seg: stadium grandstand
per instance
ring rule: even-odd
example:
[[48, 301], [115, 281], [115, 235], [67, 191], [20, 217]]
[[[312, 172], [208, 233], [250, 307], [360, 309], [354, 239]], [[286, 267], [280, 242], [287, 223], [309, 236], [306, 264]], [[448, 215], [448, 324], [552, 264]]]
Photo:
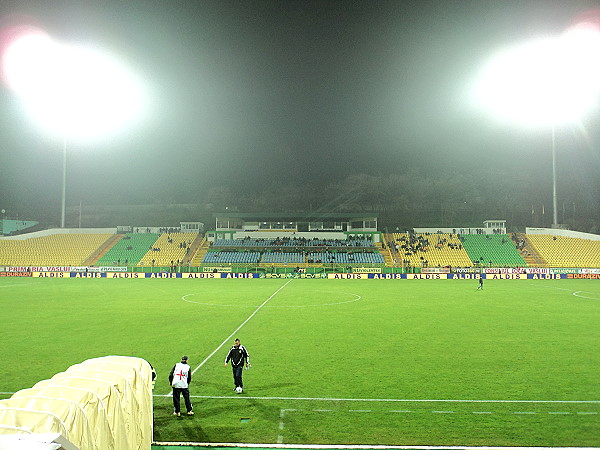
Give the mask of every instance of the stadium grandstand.
[[118, 267], [122, 270], [136, 272], [161, 271], [207, 271], [228, 267], [235, 271], [274, 272], [292, 272], [301, 269], [309, 272], [346, 271], [369, 267], [387, 273], [412, 272], [435, 268], [533, 267], [548, 268], [600, 268], [600, 236], [564, 230], [531, 228], [524, 233], [508, 233], [505, 221], [485, 221], [481, 227], [439, 228], [416, 228], [402, 232], [387, 233], [377, 230], [377, 215], [349, 214], [333, 214], [320, 216], [264, 213], [215, 214], [215, 229], [202, 233], [197, 223], [183, 221], [179, 227], [125, 227], [94, 229], [50, 229], [0, 238], [0, 267], [32, 267], [57, 266], [83, 268]]

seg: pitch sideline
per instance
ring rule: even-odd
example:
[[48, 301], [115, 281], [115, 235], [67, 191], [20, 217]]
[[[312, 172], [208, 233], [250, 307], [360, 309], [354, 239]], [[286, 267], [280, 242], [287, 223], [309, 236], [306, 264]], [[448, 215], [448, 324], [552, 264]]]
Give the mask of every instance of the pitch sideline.
[[[326, 401], [349, 402], [358, 402], [407, 403], [469, 403], [528, 403], [533, 404], [537, 403], [542, 404], [600, 404], [600, 400], [526, 400], [504, 399], [380, 399], [358, 398], [308, 397], [266, 397], [238, 395], [222, 396], [192, 395], [189, 397], [203, 399], [256, 400], [264, 400], [268, 401], [273, 400], [298, 401]], [[154, 397], [168, 397], [168, 395], [163, 395], [155, 394]]]

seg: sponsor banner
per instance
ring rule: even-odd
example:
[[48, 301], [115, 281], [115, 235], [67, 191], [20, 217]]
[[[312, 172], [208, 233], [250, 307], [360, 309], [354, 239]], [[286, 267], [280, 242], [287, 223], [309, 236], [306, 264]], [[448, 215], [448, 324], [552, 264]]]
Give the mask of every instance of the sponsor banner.
[[143, 273], [103, 272], [87, 272], [89, 273], [81, 272], [33, 272], [32, 275], [34, 277], [45, 278], [143, 278], [144, 274]]
[[[372, 279], [399, 280], [403, 279], [440, 280], [448, 279], [455, 280], [475, 280], [481, 278], [489, 280], [518, 280], [567, 279], [600, 279], [600, 273], [490, 273], [486, 274], [468, 273], [444, 274], [437, 273], [431, 274], [371, 274], [349, 273], [324, 273], [314, 274], [298, 273], [276, 274], [240, 273], [176, 273], [162, 272], [152, 273], [136, 272], [132, 273], [126, 272], [58, 272], [48, 271], [44, 272], [0, 272], [0, 277], [25, 277], [48, 278], [124, 278], [128, 279], [157, 278], [185, 278], [208, 279], [242, 278], [246, 279], [259, 278], [272, 278], [289, 279], [293, 278], [306, 279]], [[586, 269], [595, 271], [597, 269]]]
[[580, 273], [585, 274], [600, 274], [600, 269], [594, 268], [585, 268], [580, 270]]
[[71, 267], [69, 271], [72, 272], [101, 272], [127, 272], [128, 267], [124, 266], [108, 267], [110, 266], [102, 267], [81, 266], [79, 267]]
[[203, 273], [199, 272], [201, 273], [182, 273], [182, 278], [186, 278], [205, 279], [213, 279], [220, 278], [220, 274], [218, 273]]
[[304, 274], [299, 274], [301, 279], [322, 279], [327, 278], [327, 274], [325, 273], [319, 273], [315, 274], [303, 273]]
[[458, 273], [454, 274], [450, 274], [448, 275], [448, 279], [454, 279], [452, 280], [463, 279], [474, 279], [485, 278], [485, 275], [481, 275], [480, 273]]
[[45, 266], [43, 267], [31, 267], [30, 269], [33, 273], [33, 271], [46, 272], [70, 272], [70, 267], [68, 266]]
[[406, 279], [406, 274], [394, 273], [390, 274], [369, 274], [368, 277], [370, 279]]
[[68, 272], [31, 272], [31, 276], [33, 277], [48, 278], [66, 278], [70, 277], [70, 273]]
[[79, 267], [71, 267], [69, 272], [126, 272], [128, 268], [126, 266], [108, 267], [98, 267], [84, 266]]
[[218, 273], [231, 273], [233, 268], [229, 267], [203, 267], [202, 270], [205, 273], [211, 272]]
[[429, 274], [425, 273], [422, 273], [418, 274], [406, 274], [406, 279], [425, 279], [429, 280], [434, 279], [447, 279], [447, 278], [449, 274], [433, 273]]
[[259, 274], [260, 278], [270, 279], [268, 278], [274, 279], [278, 278], [280, 279], [284, 278], [309, 279], [314, 279], [327, 278], [327, 274], [323, 273], [314, 274], [300, 273], [287, 273], [283, 274], [271, 273], [265, 274]]
[[29, 272], [27, 271], [34, 272], [70, 272], [71, 268], [67, 266], [41, 266], [37, 267], [31, 266], [23, 266], [19, 267], [6, 267], [6, 272]]
[[540, 273], [536, 273], [532, 274], [527, 274], [527, 278], [530, 279], [562, 279], [566, 279], [567, 278], [567, 274], [560, 274]]
[[329, 279], [367, 279], [369, 278], [369, 274], [365, 274], [343, 273], [329, 273], [327, 277]]
[[450, 273], [450, 269], [446, 267], [441, 268], [437, 267], [439, 268], [423, 268], [421, 269], [421, 273], [426, 273], [424, 274], [431, 273], [446, 273], [444, 274]]
[[486, 274], [484, 278], [490, 280], [502, 279], [511, 280], [526, 280], [528, 276], [527, 274], [521, 273], [495, 273], [491, 274]]
[[221, 273], [219, 278], [260, 278], [260, 274], [256, 273]]
[[125, 266], [118, 266], [114, 267], [106, 266], [102, 266], [98, 268], [100, 271], [101, 272], [127, 272], [127, 267]]
[[452, 268], [451, 271], [451, 273], [456, 273], [461, 274], [459, 273], [473, 274], [477, 274], [481, 273], [481, 269], [479, 268]]
[[372, 274], [377, 273], [381, 273], [382, 268], [372, 268], [360, 267], [356, 267], [352, 269], [353, 273], [358, 273], [367, 274], [371, 273]]
[[578, 274], [566, 274], [567, 279], [600, 279], [600, 274], [596, 273], [580, 273]]
[[482, 273], [489, 274], [517, 274], [526, 273], [525, 270], [527, 269], [520, 267], [516, 268], [484, 268], [482, 269]]
[[105, 278], [123, 278], [132, 279], [145, 278], [146, 273], [142, 273], [134, 272], [136, 273], [122, 272], [102, 272], [105, 276]]
[[161, 272], [158, 272], [154, 273], [144, 273], [144, 278], [182, 278], [181, 273]]
[[551, 272], [552, 271], [548, 268], [526, 268], [525, 271], [525, 273], [530, 274], [550, 274]]
[[108, 273], [102, 273], [98, 271], [92, 271], [90, 272], [71, 272], [70, 274], [70, 278], [106, 278], [107, 274]]
[[550, 268], [550, 273], [559, 274], [574, 274], [579, 273], [579, 269], [571, 268], [552, 268], [551, 270]]

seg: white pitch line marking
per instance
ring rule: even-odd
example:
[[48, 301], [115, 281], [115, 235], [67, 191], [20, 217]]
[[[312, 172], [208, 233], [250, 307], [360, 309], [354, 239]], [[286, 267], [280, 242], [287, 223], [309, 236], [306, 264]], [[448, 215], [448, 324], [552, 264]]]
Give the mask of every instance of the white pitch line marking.
[[[307, 308], [314, 307], [331, 306], [335, 306], [352, 303], [362, 300], [362, 296], [352, 293], [345, 292], [323, 291], [318, 292], [332, 292], [335, 294], [344, 294], [356, 297], [350, 300], [342, 301], [331, 303], [327, 303], [311, 305], [279, 305], [267, 306], [267, 308]], [[185, 302], [207, 306], [224, 307], [231, 307], [240, 308], [240, 305], [199, 302], [187, 299], [188, 297], [202, 294], [196, 293], [191, 293], [183, 296], [180, 298]], [[251, 308], [257, 307], [254, 305], [242, 306], [244, 307]]]
[[0, 288], [8, 288], [17, 287], [26, 286], [24, 287], [34, 284], [34, 283], [19, 284], [15, 283], [16, 284], [2, 285], [1, 284]]
[[[288, 412], [302, 411], [321, 412], [333, 412], [333, 410], [327, 409], [314, 409], [310, 410], [296, 409], [281, 409], [280, 413], [279, 432], [277, 440], [277, 444], [283, 444], [283, 431], [285, 428], [285, 417]], [[374, 411], [381, 413], [413, 413], [413, 410], [390, 410], [388, 411]], [[529, 411], [513, 411], [512, 414], [519, 415], [535, 415], [539, 412]], [[434, 410], [430, 414], [456, 414], [456, 411]], [[471, 411], [472, 414], [487, 415], [495, 414], [489, 411]], [[350, 409], [348, 413], [370, 413], [374, 410], [354, 410]], [[548, 412], [548, 414], [561, 415], [570, 415], [570, 412]], [[440, 449], [456, 448], [465, 449], [470, 447], [440, 447]], [[599, 414], [596, 412], [578, 412], [575, 414]], [[367, 446], [352, 446], [344, 448], [371, 448]], [[430, 449], [435, 447], [425, 447], [423, 448]], [[408, 448], [420, 448], [418, 447], [405, 447]], [[543, 448], [536, 448], [536, 450], [540, 450]], [[319, 446], [315, 448], [325, 448]], [[388, 449], [392, 447], [384, 447]], [[484, 447], [480, 447], [477, 449], [481, 449]], [[492, 449], [487, 447], [484, 449]]]
[[577, 297], [587, 299], [598, 300], [598, 298], [596, 297], [590, 297], [582, 295], [578, 295], [581, 293], [587, 293], [584, 291], [576, 291], [572, 293], [572, 295]]
[[279, 427], [280, 433], [278, 434], [277, 443], [282, 445], [283, 441], [283, 430], [285, 426], [285, 421], [284, 423], [285, 416], [287, 411], [292, 412], [297, 410], [295, 409], [281, 409], [280, 412], [280, 420]]
[[[533, 283], [529, 284], [536, 287], [542, 287], [546, 288], [571, 292], [572, 295], [581, 298], [595, 300], [599, 300], [599, 298], [597, 297], [589, 297], [582, 295], [578, 295], [581, 293], [588, 293], [590, 292], [582, 291], [572, 291], [572, 289], [562, 288], [557, 287], [553, 286], [544, 286], [537, 284]], [[592, 295], [594, 295], [593, 292]]]
[[261, 304], [241, 325], [237, 328], [207, 357], [192, 371], [192, 376], [199, 369], [218, 351], [246, 324], [253, 317], [278, 293], [290, 283], [291, 279], [278, 289]]
[[[298, 401], [319, 401], [356, 402], [408, 403], [433, 403], [437, 402], [442, 403], [513, 403], [536, 404], [600, 404], [600, 400], [522, 400], [500, 399], [495, 400], [473, 399], [383, 399], [361, 398], [335, 398], [313, 397], [270, 397], [248, 396], [215, 396], [191, 395], [192, 398], [212, 399], [259, 400], [264, 400], [268, 401], [273, 400]], [[164, 397], [164, 395], [154, 395], [158, 397]]]
[[[293, 280], [291, 279], [278, 289], [270, 296], [234, 331], [207, 357], [192, 371], [192, 375], [194, 374], [218, 351], [228, 342], [229, 342], [232, 337], [253, 317], [278, 293], [290, 283]], [[166, 396], [172, 396], [172, 392], [165, 395]]]
[[[475, 447], [471, 446], [447, 446], [423, 445], [419, 446], [399, 445], [330, 445], [308, 444], [287, 444], [243, 443], [187, 442], [186, 445], [191, 446], [217, 448], [248, 448], [253, 449], [257, 448], [278, 449], [337, 450], [505, 450], [509, 449], [522, 450], [600, 450], [600, 447], [505, 447], [479, 446]], [[152, 444], [163, 446], [181, 446], [181, 442], [170, 442], [156, 441]]]

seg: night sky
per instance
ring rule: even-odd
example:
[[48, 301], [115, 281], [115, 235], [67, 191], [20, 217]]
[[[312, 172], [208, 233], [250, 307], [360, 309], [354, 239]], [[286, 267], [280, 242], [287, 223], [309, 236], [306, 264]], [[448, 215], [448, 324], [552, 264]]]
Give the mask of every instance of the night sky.
[[[540, 187], [550, 196], [550, 129], [530, 129], [500, 122], [473, 105], [469, 89], [484, 61], [498, 49], [540, 35], [561, 33], [581, 13], [600, 7], [600, 2], [569, 0], [518, 1], [514, 0], [312, 1], [97, 0], [3, 1], [0, 7], [0, 23], [4, 26], [23, 20], [34, 23], [59, 39], [96, 44], [121, 57], [143, 81], [148, 97], [147, 111], [120, 133], [88, 142], [69, 140], [67, 203], [139, 204], [166, 201], [174, 203], [199, 202], [210, 189], [221, 187], [246, 194], [285, 185], [301, 189], [326, 187], [356, 175], [475, 173], [486, 171], [527, 172], [533, 190]], [[35, 209], [59, 206], [62, 171], [62, 140], [42, 132], [24, 112], [18, 97], [4, 85], [0, 89], [0, 206], [10, 214], [35, 218]], [[600, 176], [600, 115], [597, 110], [584, 118], [580, 127], [566, 127], [557, 131], [561, 183], [597, 199]]]

